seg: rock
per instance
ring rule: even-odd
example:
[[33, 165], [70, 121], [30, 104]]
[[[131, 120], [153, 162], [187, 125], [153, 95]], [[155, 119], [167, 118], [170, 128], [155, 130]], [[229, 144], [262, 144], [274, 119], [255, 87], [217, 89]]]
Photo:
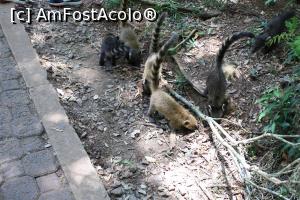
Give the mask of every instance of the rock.
[[123, 193], [122, 187], [118, 187], [110, 191], [110, 194], [116, 197], [120, 197], [124, 194]]
[[145, 158], [148, 162], [153, 163], [155, 163], [157, 160], [154, 158], [149, 156], [145, 156]]
[[140, 130], [137, 129], [133, 131], [130, 135], [131, 138], [135, 138], [139, 136], [140, 134]]
[[143, 195], [147, 195], [147, 192], [145, 190], [141, 189], [139, 189], [138, 192], [139, 193]]
[[96, 95], [92, 98], [95, 100], [99, 99], [99, 97], [100, 96]]

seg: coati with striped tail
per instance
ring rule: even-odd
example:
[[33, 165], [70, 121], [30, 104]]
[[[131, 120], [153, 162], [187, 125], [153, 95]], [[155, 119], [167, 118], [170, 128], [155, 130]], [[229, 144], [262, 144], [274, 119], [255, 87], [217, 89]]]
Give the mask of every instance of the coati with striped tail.
[[195, 117], [191, 114], [182, 106], [178, 103], [168, 94], [159, 88], [159, 85], [161, 73], [161, 69], [160, 64], [162, 57], [165, 53], [171, 46], [173, 44], [178, 40], [178, 34], [173, 32], [171, 38], [162, 46], [158, 52], [150, 55], [147, 60], [145, 66], [144, 75], [143, 79], [149, 89], [151, 94], [149, 110], [148, 111], [148, 115], [152, 115], [156, 111], [163, 115], [169, 122], [170, 127], [176, 130], [187, 129], [192, 131], [198, 128], [198, 123]]
[[[161, 64], [163, 57], [166, 53], [169, 48], [178, 40], [178, 34], [176, 33], [172, 33], [172, 35], [170, 39], [158, 50], [159, 37], [160, 33], [160, 28], [166, 16], [166, 13], [162, 13], [158, 19], [152, 35], [152, 38], [149, 51], [150, 53], [146, 61], [143, 76], [143, 94], [150, 95], [152, 90], [151, 90], [150, 86], [158, 86], [161, 78]], [[155, 81], [155, 83], [151, 82]]]
[[[124, 44], [125, 46], [129, 47], [128, 51], [125, 56], [130, 64], [137, 67], [140, 67], [141, 61], [141, 55], [140, 44], [138, 40], [138, 37], [134, 30], [130, 27], [128, 25], [126, 21], [121, 21], [121, 28], [120, 35], [120, 39]], [[122, 4], [121, 7], [122, 11], [126, 12], [127, 7], [128, 3], [128, 0], [122, 0]]]
[[[248, 37], [249, 38], [254, 38], [255, 36], [253, 33], [249, 32], [239, 32], [241, 33], [236, 33], [232, 35], [233, 36], [227, 38], [220, 48], [216, 58], [216, 67], [208, 76], [206, 82], [206, 86], [205, 95], [206, 95], [208, 99], [209, 109], [209, 114], [214, 117], [215, 117], [219, 117], [223, 115], [222, 113], [226, 112], [226, 107], [228, 102], [228, 98], [226, 95], [226, 81], [224, 73], [222, 69], [222, 62], [225, 54], [231, 44], [238, 40], [242, 38]], [[216, 113], [217, 116], [213, 113]]]
[[258, 51], [259, 49], [264, 48], [264, 53], [267, 53], [273, 49], [276, 45], [277, 44], [270, 45], [272, 46], [267, 46], [267, 41], [273, 37], [284, 32], [286, 28], [285, 25], [286, 20], [287, 20], [295, 16], [295, 11], [286, 11], [277, 16], [273, 17], [271, 20], [267, 25], [263, 32], [259, 34], [259, 35], [255, 37], [255, 41], [251, 51], [251, 53], [254, 53]]

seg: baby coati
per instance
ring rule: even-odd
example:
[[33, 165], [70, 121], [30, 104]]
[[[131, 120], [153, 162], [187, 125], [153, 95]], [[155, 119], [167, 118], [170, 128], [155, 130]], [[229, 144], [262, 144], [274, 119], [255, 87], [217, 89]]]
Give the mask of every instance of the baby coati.
[[249, 37], [251, 38], [255, 37], [253, 33], [247, 32], [241, 32], [239, 33], [233, 34], [231, 37], [227, 38], [223, 44], [222, 45], [217, 55], [216, 60], [216, 67], [214, 71], [210, 72], [206, 81], [206, 88], [205, 93], [208, 99], [209, 109], [209, 115], [214, 115], [211, 113], [217, 112], [221, 110], [225, 111], [227, 103], [226, 90], [226, 81], [224, 73], [222, 69], [222, 63], [225, 53], [232, 43], [240, 39], [245, 37]]
[[275, 44], [270, 46], [267, 46], [267, 41], [273, 37], [280, 34], [284, 32], [286, 28], [285, 27], [285, 21], [295, 16], [295, 12], [293, 11], [286, 11], [279, 15], [272, 18], [270, 22], [267, 25], [263, 32], [261, 33], [257, 36], [255, 38], [254, 44], [251, 51], [253, 53], [257, 52], [259, 49], [264, 48], [264, 52], [267, 53], [275, 47]]
[[118, 53], [116, 53], [116, 51], [119, 47], [121, 44], [121, 43], [118, 36], [112, 35], [114, 34], [108, 33], [110, 34], [106, 34], [103, 40], [101, 47], [100, 58], [99, 65], [102, 66], [106, 66], [110, 67], [116, 65], [116, 61]]
[[145, 65], [143, 76], [143, 90], [144, 94], [148, 94], [149, 95], [153, 91], [159, 87], [159, 83], [161, 79], [161, 63], [163, 58], [167, 52], [167, 51], [173, 44], [177, 42], [178, 38], [179, 37], [177, 33], [173, 32], [171, 38], [160, 48], [158, 52], [153, 52], [147, 59]]
[[[130, 64], [137, 67], [140, 67], [141, 61], [141, 56], [140, 45], [138, 39], [138, 37], [134, 30], [130, 27], [128, 25], [126, 21], [121, 21], [121, 27], [120, 36], [120, 40], [123, 42], [125, 46], [129, 47], [128, 52], [126, 52], [126, 57], [129, 63]], [[128, 0], [122, 0], [121, 10], [126, 12], [127, 6], [128, 4]]]

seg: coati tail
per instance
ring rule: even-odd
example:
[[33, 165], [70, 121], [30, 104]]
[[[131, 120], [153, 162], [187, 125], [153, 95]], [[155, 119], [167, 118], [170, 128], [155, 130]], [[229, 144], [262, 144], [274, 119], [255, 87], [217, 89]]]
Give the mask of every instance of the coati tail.
[[176, 43], [179, 37], [179, 35], [175, 32], [173, 32], [170, 39], [165, 43], [155, 55], [156, 55], [155, 59], [155, 66], [154, 64], [152, 73], [153, 79], [153, 84], [151, 88], [156, 87], [154, 88], [158, 88], [159, 83], [160, 79], [159, 75], [160, 71], [160, 70], [162, 59], [166, 54], [169, 48], [175, 43]]
[[[121, 11], [122, 11], [126, 12], [128, 5], [128, 0], [122, 0], [121, 3]], [[122, 20], [121, 23], [121, 27], [125, 27], [126, 25], [126, 21], [128, 20]]]
[[222, 63], [224, 56], [226, 52], [230, 46], [231, 44], [240, 39], [246, 37], [253, 38], [256, 36], [253, 33], [249, 32], [238, 32], [240, 33], [236, 33], [226, 39], [224, 43], [222, 45], [217, 55], [216, 62], [216, 66], [218, 69], [222, 70]]
[[122, 0], [121, 5], [121, 9], [122, 11], [126, 11], [128, 4], [128, 0]]
[[159, 17], [157, 20], [157, 22], [153, 32], [152, 39], [150, 46], [149, 54], [150, 53], [157, 52], [158, 50], [159, 36], [162, 24], [167, 15], [166, 11], [165, 13], [164, 11]]

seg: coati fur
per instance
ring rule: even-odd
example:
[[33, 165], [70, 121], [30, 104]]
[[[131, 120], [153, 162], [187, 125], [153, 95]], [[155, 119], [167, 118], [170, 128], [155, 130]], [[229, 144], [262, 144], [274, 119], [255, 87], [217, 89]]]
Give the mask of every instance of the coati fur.
[[178, 38], [179, 37], [177, 33], [173, 32], [171, 38], [160, 48], [158, 52], [153, 52], [147, 59], [145, 65], [143, 76], [143, 90], [144, 94], [146, 94], [150, 95], [152, 91], [156, 90], [159, 86], [159, 83], [161, 79], [161, 63], [163, 58], [167, 52], [168, 49], [176, 42], [177, 42]]
[[115, 66], [116, 64], [117, 55], [116, 53], [116, 49], [118, 49], [121, 43], [118, 36], [116, 36], [110, 33], [106, 34], [102, 42], [100, 56], [99, 65], [102, 66], [109, 66], [107, 67]]
[[158, 51], [159, 39], [160, 32], [162, 24], [167, 15], [166, 11], [165, 13], [164, 11], [159, 17], [157, 20], [157, 22], [153, 31], [151, 42], [149, 50], [149, 54], [153, 53]]
[[[160, 89], [155, 89], [151, 94], [149, 110], [148, 111], [148, 115], [152, 115], [156, 111], [164, 116], [169, 122], [170, 127], [175, 130], [178, 130], [187, 129], [191, 131], [196, 130], [198, 127], [198, 123], [195, 117], [190, 113], [182, 106], [178, 103], [168, 94]], [[153, 87], [151, 88], [155, 88], [157, 87]]]
[[222, 66], [222, 70], [225, 76], [225, 78], [227, 81], [231, 81], [236, 79], [240, 77], [241, 75], [240, 71], [237, 68], [237, 64], [233, 63], [227, 63], [225, 62]]
[[284, 32], [286, 29], [285, 25], [285, 21], [295, 16], [295, 11], [286, 11], [277, 16], [273, 17], [267, 25], [263, 32], [261, 33], [257, 36], [255, 38], [254, 44], [252, 48], [251, 53], [254, 53], [258, 51], [259, 49], [264, 48], [264, 52], [267, 53], [273, 49], [275, 49], [274, 48], [276, 44], [269, 46], [267, 46], [266, 42], [273, 37]]
[[[120, 35], [120, 39], [124, 44], [125, 46], [129, 47], [129, 51], [127, 52], [126, 53], [126, 57], [129, 63], [130, 64], [137, 67], [140, 67], [141, 61], [141, 54], [140, 45], [138, 39], [138, 37], [134, 30], [130, 27], [128, 25], [126, 21], [121, 21], [121, 28]], [[122, 4], [121, 7], [122, 11], [126, 11], [128, 3], [128, 0], [122, 0]]]
[[230, 38], [229, 36], [222, 45], [217, 55], [216, 60], [216, 67], [208, 76], [206, 82], [206, 87], [205, 94], [207, 95], [209, 107], [209, 113], [211, 116], [213, 112], [220, 110], [225, 110], [226, 108], [227, 103], [226, 88], [226, 80], [222, 67], [222, 62], [225, 54], [230, 45], [236, 41], [242, 38], [247, 37], [251, 38], [255, 37], [253, 33], [247, 32], [239, 32], [241, 33], [237, 33], [233, 34]]

